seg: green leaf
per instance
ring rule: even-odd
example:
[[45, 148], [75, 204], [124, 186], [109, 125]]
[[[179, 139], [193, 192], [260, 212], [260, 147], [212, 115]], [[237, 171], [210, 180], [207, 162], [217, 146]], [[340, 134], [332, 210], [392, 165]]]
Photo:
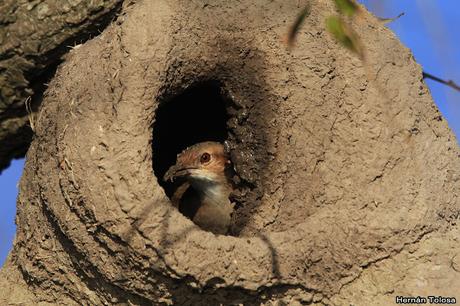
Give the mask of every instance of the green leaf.
[[337, 8], [341, 14], [351, 17], [352, 16], [357, 12], [359, 8], [357, 4], [352, 0], [334, 0], [335, 3]]
[[326, 28], [340, 44], [358, 55], [362, 60], [364, 57], [364, 51], [362, 45], [358, 36], [350, 26], [346, 23], [338, 16], [329, 16], [326, 21]]
[[310, 10], [309, 6], [306, 6], [299, 14], [296, 19], [294, 23], [292, 25], [288, 33], [288, 37], [287, 42], [289, 46], [293, 46], [296, 36], [302, 25], [305, 19], [309, 14]]

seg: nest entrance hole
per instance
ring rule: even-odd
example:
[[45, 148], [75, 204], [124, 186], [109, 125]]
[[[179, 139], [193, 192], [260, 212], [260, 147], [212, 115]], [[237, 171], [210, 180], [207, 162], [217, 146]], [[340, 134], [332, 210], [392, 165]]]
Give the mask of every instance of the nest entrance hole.
[[161, 103], [156, 112], [155, 122], [153, 128], [153, 169], [159, 183], [164, 189], [170, 198], [175, 186], [168, 182], [163, 182], [163, 176], [170, 166], [175, 164], [177, 154], [181, 152], [186, 148], [197, 143], [205, 141], [211, 141], [224, 142], [227, 138], [227, 125], [228, 115], [226, 109], [228, 100], [220, 83], [213, 81], [198, 84], [190, 87], [168, 100]]

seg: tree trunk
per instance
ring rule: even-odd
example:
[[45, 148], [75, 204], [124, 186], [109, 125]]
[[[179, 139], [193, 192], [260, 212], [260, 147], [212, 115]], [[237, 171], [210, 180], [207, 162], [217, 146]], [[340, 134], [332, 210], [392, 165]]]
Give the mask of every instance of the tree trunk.
[[[281, 39], [301, 7], [294, 1], [241, 2], [176, 0], [172, 1], [143, 1], [124, 9], [124, 14], [96, 38], [71, 51], [48, 88], [34, 125], [36, 134], [28, 153], [18, 201], [17, 234], [14, 247], [0, 275], [0, 304], [162, 304], [195, 305], [241, 304], [392, 305], [396, 296], [429, 295], [452, 296], [460, 290], [460, 263], [458, 235], [460, 161], [458, 145], [423, 84], [421, 71], [411, 55], [379, 21], [366, 13], [356, 26], [368, 52], [365, 64], [338, 45], [324, 30], [324, 18], [333, 13], [332, 1], [313, 1], [294, 50], [287, 50]], [[171, 188], [160, 179], [182, 149], [201, 140], [227, 141], [237, 175], [234, 180], [239, 189], [232, 195], [237, 204], [231, 236], [216, 236], [197, 227], [170, 204]]]
[[53, 75], [58, 64], [62, 61], [61, 56], [73, 47], [98, 34], [114, 17], [121, 7], [122, 0], [102, 0], [98, 1], [44, 0], [33, 1], [17, 0], [2, 0], [0, 7], [0, 144], [0, 172], [9, 165], [10, 159], [24, 156], [32, 137], [33, 119], [42, 99], [42, 95], [49, 80]]

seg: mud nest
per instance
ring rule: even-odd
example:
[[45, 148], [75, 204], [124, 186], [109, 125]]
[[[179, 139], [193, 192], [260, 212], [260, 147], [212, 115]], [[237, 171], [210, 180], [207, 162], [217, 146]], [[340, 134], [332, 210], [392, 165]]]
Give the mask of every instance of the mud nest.
[[[50, 279], [60, 283], [72, 298], [94, 304], [128, 301], [140, 304], [152, 301], [192, 305], [229, 302], [258, 303], [284, 298], [310, 303], [314, 300], [325, 303], [374, 263], [400, 252], [426, 235], [452, 222], [458, 212], [458, 149], [445, 122], [441, 120], [422, 81], [421, 72], [408, 51], [371, 16], [364, 15], [365, 22], [372, 25], [359, 33], [367, 45], [371, 70], [379, 72], [371, 83], [367, 81], [363, 64], [339, 46], [323, 30], [323, 20], [333, 11], [328, 2], [315, 2], [298, 39], [296, 49], [290, 53], [280, 41], [287, 28], [285, 20], [293, 20], [299, 11], [294, 1], [247, 2], [225, 6], [202, 5], [192, 1], [144, 1], [130, 7], [118, 21], [99, 36], [71, 52], [67, 61], [58, 71], [46, 94], [22, 183], [18, 219], [18, 240], [28, 237], [26, 248], [17, 244], [14, 257], [23, 274], [40, 286]], [[238, 237], [218, 236], [201, 230], [170, 205], [168, 187], [159, 179], [181, 149], [197, 141], [226, 139], [230, 143], [231, 157], [243, 186], [236, 196], [241, 206], [238, 210]], [[55, 256], [34, 257], [33, 245], [49, 255], [47, 244], [53, 242], [53, 252], [63, 252], [57, 263]], [[81, 276], [77, 281], [67, 276], [76, 274]], [[34, 237], [26, 235], [33, 227]], [[410, 133], [415, 126], [420, 133]]]

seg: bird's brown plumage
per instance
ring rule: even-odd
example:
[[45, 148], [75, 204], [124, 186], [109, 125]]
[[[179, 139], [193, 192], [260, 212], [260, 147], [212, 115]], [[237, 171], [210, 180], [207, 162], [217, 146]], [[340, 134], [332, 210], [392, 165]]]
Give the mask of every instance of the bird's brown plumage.
[[202, 142], [185, 149], [182, 153], [178, 154], [176, 164], [170, 167], [164, 176], [165, 181], [171, 180], [172, 181], [176, 178], [183, 178], [187, 181], [179, 186], [171, 198], [172, 202], [177, 208], [182, 207], [193, 221], [203, 229], [210, 231], [216, 234], [227, 234], [230, 225], [233, 206], [229, 199], [232, 188], [231, 182], [226, 174], [230, 162], [224, 149], [223, 145], [217, 142]]

